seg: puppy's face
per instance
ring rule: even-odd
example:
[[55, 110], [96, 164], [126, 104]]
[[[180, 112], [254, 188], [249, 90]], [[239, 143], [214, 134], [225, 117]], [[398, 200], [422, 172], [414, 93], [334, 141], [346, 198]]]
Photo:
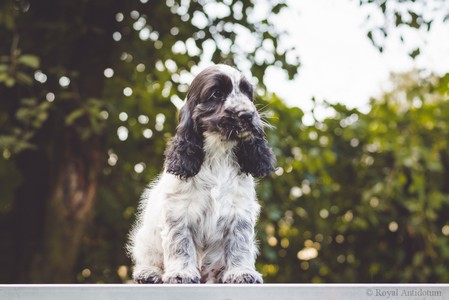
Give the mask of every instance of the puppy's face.
[[224, 140], [248, 140], [252, 138], [257, 131], [261, 129], [262, 125], [259, 115], [253, 102], [253, 87], [242, 75], [242, 74], [233, 68], [225, 65], [217, 65], [208, 68], [201, 72], [193, 81], [188, 92], [186, 105], [189, 105], [192, 112], [192, 117], [197, 126], [206, 132], [212, 132], [220, 134]]
[[212, 133], [219, 134], [224, 141], [237, 141], [233, 150], [242, 173], [250, 174], [255, 177], [263, 177], [274, 171], [275, 157], [264, 136], [263, 124], [253, 102], [253, 90], [251, 85], [238, 71], [231, 67], [223, 65], [217, 65], [208, 68], [201, 72], [193, 81], [187, 95], [187, 101], [180, 111], [179, 122], [176, 132], [166, 152], [166, 171], [177, 176], [183, 180], [196, 175], [200, 170], [205, 157], [204, 140], [204, 133]]

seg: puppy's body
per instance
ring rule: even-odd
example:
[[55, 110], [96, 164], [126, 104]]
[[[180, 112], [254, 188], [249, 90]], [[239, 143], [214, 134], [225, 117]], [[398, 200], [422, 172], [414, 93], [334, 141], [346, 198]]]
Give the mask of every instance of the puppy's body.
[[[242, 75], [229, 67], [219, 66], [213, 69], [215, 75], [225, 73], [232, 81], [232, 89], [224, 96], [226, 100], [212, 110], [202, 106], [211, 105], [209, 100], [193, 99], [194, 92], [190, 91], [186, 105], [191, 105], [188, 112], [186, 107], [181, 113], [177, 134], [167, 152], [167, 160], [164, 172], [142, 195], [140, 214], [131, 235], [129, 250], [135, 264], [133, 276], [138, 283], [196, 283], [200, 282], [249, 283], [262, 283], [262, 277], [254, 268], [257, 251], [255, 240], [254, 227], [260, 209], [256, 199], [253, 176], [263, 176], [273, 169], [274, 161], [271, 152], [267, 147], [261, 131], [261, 123], [252, 102], [245, 103], [237, 87]], [[198, 93], [208, 93], [213, 95], [215, 88], [198, 80], [192, 83], [191, 89], [196, 88]], [[242, 116], [242, 111], [246, 113], [251, 112], [254, 116], [249, 120], [245, 117], [245, 125], [237, 120], [235, 126], [229, 123], [229, 114]], [[252, 166], [252, 160], [258, 160], [258, 166]], [[227, 111], [221, 117], [219, 112]], [[193, 136], [191, 131], [199, 130]], [[183, 127], [193, 127], [185, 131]]]
[[[142, 199], [143, 210], [141, 218], [141, 227], [136, 227], [133, 252], [136, 262], [134, 277], [138, 279], [162, 277], [162, 282], [195, 282], [200, 279], [204, 282], [222, 282], [231, 281], [237, 274], [226, 273], [226, 265], [232, 261], [243, 266], [233, 272], [251, 272], [255, 280], [261, 281], [261, 276], [252, 270], [256, 254], [254, 243], [254, 226], [259, 210], [254, 190], [254, 183], [251, 175], [242, 174], [235, 160], [233, 149], [235, 142], [222, 143], [217, 136], [211, 135], [205, 138], [206, 157], [200, 171], [196, 176], [185, 181], [165, 172], [154, 185], [144, 192]], [[169, 253], [164, 263], [164, 243]], [[172, 254], [179, 254], [178, 258], [171, 260]], [[206, 150], [214, 146], [213, 153]], [[238, 249], [231, 249], [241, 242]], [[170, 228], [163, 225], [170, 222]], [[191, 240], [186, 241], [186, 236], [190, 236]], [[235, 242], [235, 238], [243, 240]], [[238, 253], [232, 252], [239, 249]], [[189, 247], [184, 246], [191, 243]]]

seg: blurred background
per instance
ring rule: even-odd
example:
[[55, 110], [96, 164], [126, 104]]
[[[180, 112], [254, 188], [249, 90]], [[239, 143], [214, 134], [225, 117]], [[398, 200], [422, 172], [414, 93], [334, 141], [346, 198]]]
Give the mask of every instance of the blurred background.
[[257, 190], [263, 210], [257, 227], [260, 250], [257, 267], [267, 282], [340, 283], [375, 282], [449, 282], [449, 3], [443, 0], [337, 0], [333, 1], [241, 0], [165, 0], [98, 0], [56, 1], [3, 0], [0, 7], [0, 283], [117, 283], [130, 281], [131, 265], [124, 248], [142, 189], [162, 171], [164, 147], [175, 131], [178, 112], [193, 76], [213, 62], [235, 65], [257, 86], [257, 103], [274, 127], [266, 133], [278, 159], [278, 170], [270, 177], [260, 180]]

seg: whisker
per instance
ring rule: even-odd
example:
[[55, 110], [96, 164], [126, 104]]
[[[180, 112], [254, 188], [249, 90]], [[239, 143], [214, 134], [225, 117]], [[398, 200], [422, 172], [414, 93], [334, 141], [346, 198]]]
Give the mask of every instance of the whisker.
[[262, 127], [270, 129], [272, 129], [276, 128], [275, 126], [270, 123], [267, 119], [273, 119], [275, 118], [270, 112], [266, 111], [261, 111], [263, 112], [259, 112], [260, 120], [262, 124]]
[[230, 140], [232, 133], [233, 130], [231, 129], [228, 135], [227, 139]]
[[258, 107], [262, 105], [263, 104], [258, 103], [254, 105], [256, 106], [256, 107], [259, 112], [261, 112], [268, 107], [268, 104], [266, 104], [261, 107]]

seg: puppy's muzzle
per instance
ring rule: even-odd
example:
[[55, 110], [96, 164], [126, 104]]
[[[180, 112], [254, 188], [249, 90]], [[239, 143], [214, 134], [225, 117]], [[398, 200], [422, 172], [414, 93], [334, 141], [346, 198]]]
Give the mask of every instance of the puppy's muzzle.
[[247, 110], [243, 110], [237, 111], [229, 109], [225, 110], [226, 118], [231, 129], [235, 134], [238, 139], [247, 139], [252, 137], [253, 131], [255, 127], [254, 122], [255, 112]]

